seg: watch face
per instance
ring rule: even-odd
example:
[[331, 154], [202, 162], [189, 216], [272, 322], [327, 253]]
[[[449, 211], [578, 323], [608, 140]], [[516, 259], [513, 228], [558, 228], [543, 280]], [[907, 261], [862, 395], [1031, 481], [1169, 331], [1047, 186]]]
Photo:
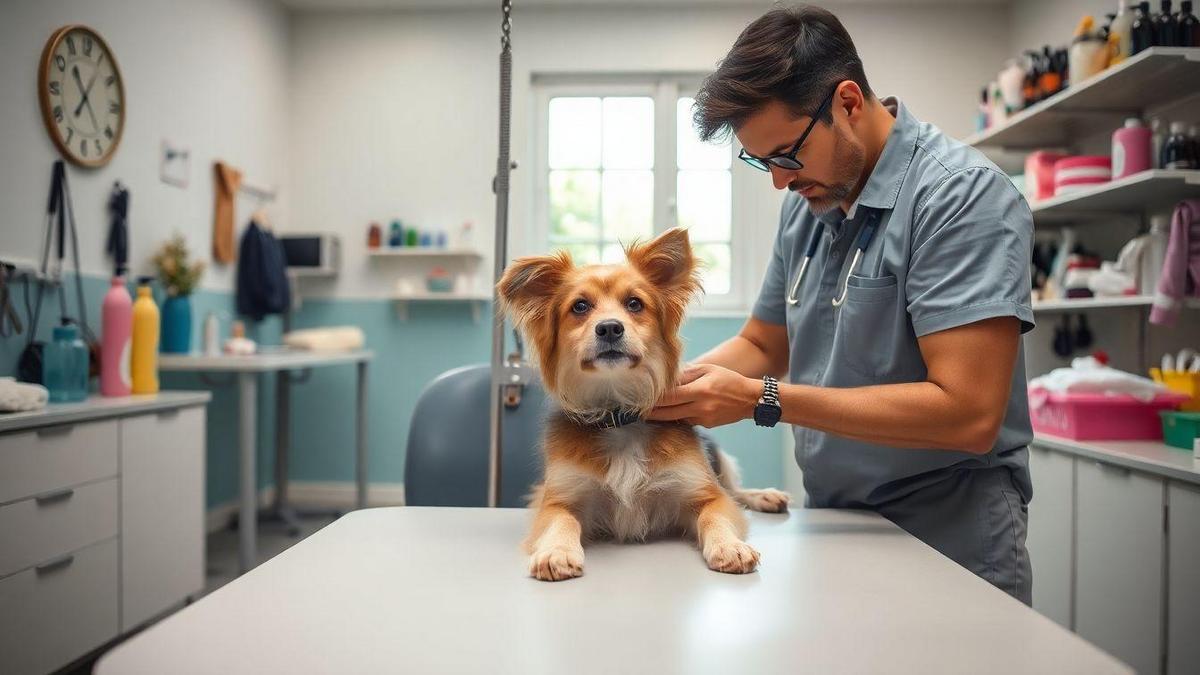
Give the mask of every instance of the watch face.
[[755, 422], [760, 426], [774, 426], [781, 418], [782, 412], [779, 406], [764, 404], [760, 404], [755, 408], [754, 415]]

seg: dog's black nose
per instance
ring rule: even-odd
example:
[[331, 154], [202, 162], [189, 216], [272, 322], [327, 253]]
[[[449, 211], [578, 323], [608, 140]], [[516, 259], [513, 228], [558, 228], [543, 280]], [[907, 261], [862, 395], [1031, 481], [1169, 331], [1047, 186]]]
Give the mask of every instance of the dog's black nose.
[[595, 333], [601, 340], [609, 342], [614, 342], [621, 338], [624, 332], [624, 326], [620, 321], [611, 319], [599, 322], [595, 328]]

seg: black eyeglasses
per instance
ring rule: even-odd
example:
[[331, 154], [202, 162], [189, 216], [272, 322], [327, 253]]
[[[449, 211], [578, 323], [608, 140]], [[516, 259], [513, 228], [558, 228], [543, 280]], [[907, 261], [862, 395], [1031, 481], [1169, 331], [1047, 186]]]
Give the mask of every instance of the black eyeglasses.
[[751, 155], [743, 148], [739, 154], [739, 158], [751, 166], [762, 171], [770, 171], [770, 164], [786, 170], [801, 170], [805, 166], [796, 157], [805, 140], [830, 104], [837, 90], [836, 85], [816, 111], [807, 127], [789, 151], [775, 154], [762, 158]]

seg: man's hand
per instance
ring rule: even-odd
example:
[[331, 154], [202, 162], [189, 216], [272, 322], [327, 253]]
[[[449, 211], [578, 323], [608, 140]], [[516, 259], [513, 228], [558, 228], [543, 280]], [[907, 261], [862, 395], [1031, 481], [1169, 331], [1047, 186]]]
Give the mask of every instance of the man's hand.
[[661, 398], [647, 419], [661, 421], [680, 421], [709, 428], [725, 425], [752, 417], [754, 408], [762, 394], [762, 380], [751, 379], [731, 370], [710, 364], [698, 364], [686, 366], [681, 373], [676, 387]]

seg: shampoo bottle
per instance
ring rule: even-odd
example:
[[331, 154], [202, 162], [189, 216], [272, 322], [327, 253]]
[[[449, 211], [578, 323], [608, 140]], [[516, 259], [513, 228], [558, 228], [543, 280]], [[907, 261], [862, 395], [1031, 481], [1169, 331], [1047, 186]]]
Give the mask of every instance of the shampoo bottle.
[[130, 357], [132, 322], [132, 300], [126, 289], [124, 276], [115, 276], [111, 281], [110, 288], [103, 300], [101, 321], [102, 325], [100, 391], [103, 396], [128, 396], [131, 391]]
[[159, 347], [160, 314], [151, 294], [150, 277], [141, 277], [137, 291], [137, 299], [133, 305], [133, 320], [131, 362], [131, 388], [133, 394], [153, 394], [159, 390], [157, 363]]

